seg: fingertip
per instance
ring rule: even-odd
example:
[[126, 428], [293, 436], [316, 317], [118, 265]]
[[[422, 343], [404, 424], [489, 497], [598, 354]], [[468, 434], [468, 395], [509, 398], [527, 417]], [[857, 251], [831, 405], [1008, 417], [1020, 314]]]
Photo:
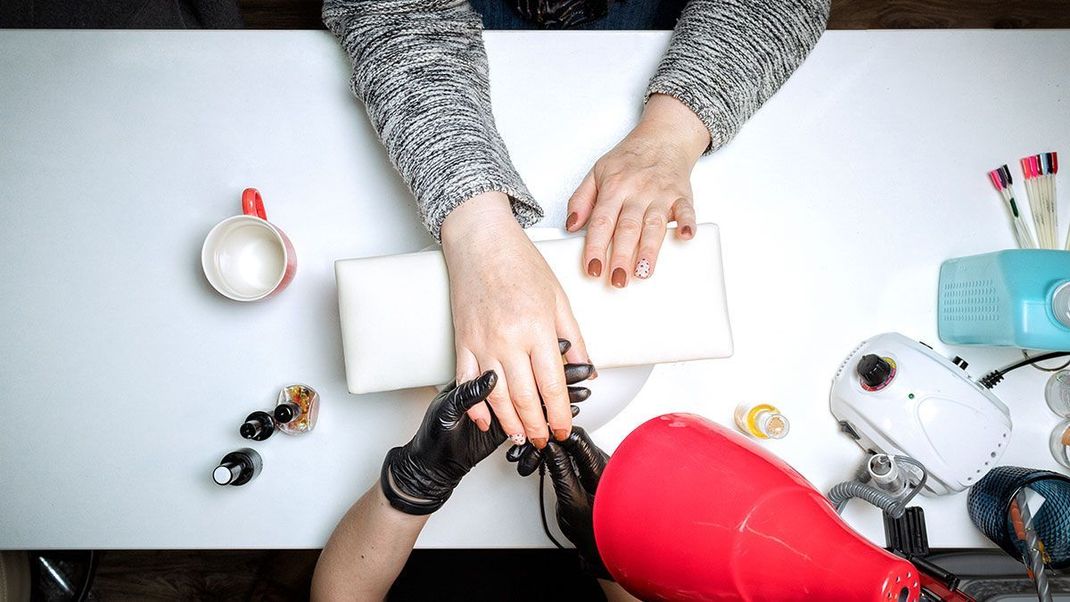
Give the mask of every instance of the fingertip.
[[587, 400], [591, 395], [591, 390], [585, 387], [570, 387], [569, 397], [571, 403], [580, 403]]
[[690, 225], [684, 225], [677, 229], [677, 235], [679, 239], [686, 240], [690, 240], [694, 238], [694, 228]]
[[636, 278], [646, 280], [653, 274], [653, 264], [650, 259], [641, 256], [635, 267], [634, 274]]
[[506, 455], [506, 460], [513, 463], [518, 462], [522, 456], [523, 448], [521, 445], [516, 445], [514, 444], [507, 450]]
[[596, 257], [589, 260], [586, 265], [586, 271], [589, 277], [597, 278], [601, 276], [603, 264], [601, 259]]

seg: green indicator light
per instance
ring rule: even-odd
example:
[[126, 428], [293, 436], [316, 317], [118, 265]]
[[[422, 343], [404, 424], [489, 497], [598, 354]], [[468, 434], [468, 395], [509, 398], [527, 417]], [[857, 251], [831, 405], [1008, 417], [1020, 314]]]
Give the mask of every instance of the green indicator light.
[[908, 395], [908, 399], [914, 399], [915, 397], [916, 396], [912, 393], [909, 393]]

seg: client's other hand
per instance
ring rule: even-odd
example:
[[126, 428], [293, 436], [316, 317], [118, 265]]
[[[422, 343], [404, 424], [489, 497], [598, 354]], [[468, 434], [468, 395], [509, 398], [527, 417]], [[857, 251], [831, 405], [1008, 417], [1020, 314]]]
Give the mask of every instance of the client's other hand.
[[654, 94], [649, 99], [639, 124], [615, 147], [598, 160], [569, 200], [566, 230], [573, 232], [587, 226], [583, 265], [591, 278], [607, 274], [612, 285], [619, 288], [626, 287], [630, 277], [645, 279], [653, 275], [658, 256], [670, 222], [677, 221], [676, 237], [687, 241], [695, 235], [696, 222], [690, 178], [693, 167], [710, 142], [709, 134], [701, 120], [684, 104], [669, 96]]
[[493, 371], [486, 371], [479, 378], [456, 386], [452, 383], [432, 401], [417, 432], [406, 445], [389, 450], [383, 465], [380, 479], [384, 494], [394, 508], [409, 514], [420, 515], [432, 513], [444, 504], [464, 475], [501, 445], [508, 438], [498, 422], [492, 415], [486, 430], [482, 430], [466, 417], [466, 411], [485, 402], [499, 380]]

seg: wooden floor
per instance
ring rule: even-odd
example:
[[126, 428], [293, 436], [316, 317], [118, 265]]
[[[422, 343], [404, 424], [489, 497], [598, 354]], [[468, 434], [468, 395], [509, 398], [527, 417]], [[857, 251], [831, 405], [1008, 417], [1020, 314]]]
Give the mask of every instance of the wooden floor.
[[[1070, 28], [1070, 0], [832, 0], [829, 29], [964, 28]], [[323, 28], [320, 19], [321, 0], [238, 0], [247, 27], [261, 29], [312, 29]]]

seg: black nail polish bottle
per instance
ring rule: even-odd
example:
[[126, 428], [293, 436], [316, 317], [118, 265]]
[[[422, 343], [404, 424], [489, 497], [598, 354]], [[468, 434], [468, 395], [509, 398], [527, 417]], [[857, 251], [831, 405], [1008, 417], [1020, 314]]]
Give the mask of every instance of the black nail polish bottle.
[[256, 451], [250, 448], [243, 448], [231, 452], [224, 456], [213, 473], [213, 480], [219, 485], [223, 486], [227, 485], [240, 486], [247, 483], [258, 475], [262, 467], [262, 458]]
[[255, 411], [248, 416], [246, 420], [241, 426], [239, 430], [242, 437], [250, 440], [261, 441], [266, 439], [272, 435], [275, 431], [276, 424], [274, 418], [266, 412], [262, 411]]

